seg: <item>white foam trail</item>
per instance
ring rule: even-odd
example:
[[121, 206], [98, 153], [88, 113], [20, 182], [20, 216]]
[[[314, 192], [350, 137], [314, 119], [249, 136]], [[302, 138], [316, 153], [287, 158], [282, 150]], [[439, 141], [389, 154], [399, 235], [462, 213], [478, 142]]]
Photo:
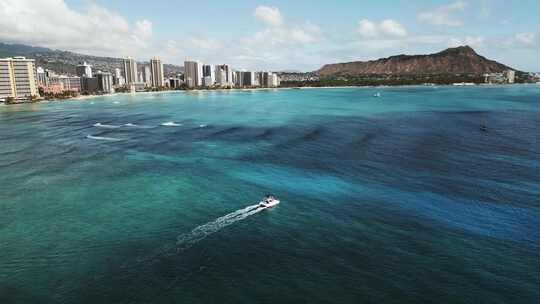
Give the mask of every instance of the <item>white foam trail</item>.
[[120, 104], [120, 102], [116, 101], [114, 101], [113, 104]]
[[198, 127], [203, 128], [207, 127], [207, 125], [206, 124], [202, 124]]
[[262, 208], [257, 204], [236, 211], [221, 217], [213, 221], [197, 227], [189, 233], [181, 235], [177, 238], [177, 251], [185, 250], [212, 234], [217, 232], [222, 229], [228, 226], [244, 219], [261, 211], [265, 210], [265, 208]]
[[85, 137], [88, 139], [98, 140], [111, 141], [121, 141], [125, 139], [112, 138], [110, 137], [104, 137], [88, 135]]
[[259, 207], [259, 204], [255, 204], [230, 213], [215, 220], [197, 227], [190, 232], [179, 236], [177, 238], [176, 244], [164, 245], [152, 254], [144, 258], [138, 258], [137, 263], [150, 262], [157, 262], [159, 257], [169, 256], [181, 251], [191, 248], [195, 244], [210, 235], [234, 223], [242, 220], [265, 209]]
[[105, 124], [97, 123], [92, 126], [102, 128], [113, 129], [119, 128], [122, 126], [110, 125]]
[[164, 122], [166, 123], [162, 123], [161, 126], [173, 127], [177, 127], [182, 125], [180, 124], [178, 124], [174, 122]]

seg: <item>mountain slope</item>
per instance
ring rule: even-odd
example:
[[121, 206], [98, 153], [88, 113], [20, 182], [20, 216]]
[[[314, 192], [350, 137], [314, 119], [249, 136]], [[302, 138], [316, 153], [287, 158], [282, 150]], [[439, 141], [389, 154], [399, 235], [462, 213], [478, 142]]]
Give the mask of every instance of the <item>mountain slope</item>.
[[427, 55], [399, 55], [372, 61], [329, 64], [324, 66], [316, 72], [322, 77], [326, 77], [338, 75], [366, 75], [373, 74], [382, 75], [386, 74], [399, 75], [427, 75], [450, 74], [463, 74], [480, 75], [486, 73], [500, 72], [511, 69], [510, 67], [488, 59], [479, 55], [470, 46], [463, 46], [455, 48], [450, 48], [438, 53]]
[[[121, 58], [103, 57], [80, 54], [67, 51], [56, 50], [40, 47], [35, 47], [18, 44], [10, 44], [0, 43], [0, 58], [4, 57], [23, 56], [37, 60], [35, 65], [49, 69], [62, 74], [74, 74], [76, 65], [80, 62], [84, 61], [92, 65], [94, 70], [99, 70], [113, 72], [115, 68], [122, 68], [123, 64]], [[176, 74], [183, 71], [183, 67], [168, 64], [164, 64], [164, 71], [165, 75]]]

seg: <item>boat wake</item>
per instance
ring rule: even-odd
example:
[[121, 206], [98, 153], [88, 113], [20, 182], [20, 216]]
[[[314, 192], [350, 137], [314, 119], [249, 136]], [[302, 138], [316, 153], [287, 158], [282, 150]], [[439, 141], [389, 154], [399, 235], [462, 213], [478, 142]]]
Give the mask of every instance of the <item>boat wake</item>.
[[265, 210], [257, 204], [232, 212], [213, 221], [197, 227], [190, 232], [179, 236], [176, 243], [177, 247], [177, 251], [185, 250], [204, 239], [210, 235], [215, 233], [228, 226], [245, 219], [250, 216]]
[[153, 263], [159, 261], [161, 258], [173, 255], [190, 248], [197, 243], [203, 240], [207, 237], [219, 231], [224, 228], [247, 218], [266, 209], [261, 207], [257, 204], [255, 204], [233, 212], [218, 218], [215, 220], [199, 226], [193, 229], [191, 232], [180, 235], [177, 238], [176, 243], [163, 246], [150, 255], [145, 257], [141, 257], [137, 259], [137, 263], [144, 263], [148, 262]]

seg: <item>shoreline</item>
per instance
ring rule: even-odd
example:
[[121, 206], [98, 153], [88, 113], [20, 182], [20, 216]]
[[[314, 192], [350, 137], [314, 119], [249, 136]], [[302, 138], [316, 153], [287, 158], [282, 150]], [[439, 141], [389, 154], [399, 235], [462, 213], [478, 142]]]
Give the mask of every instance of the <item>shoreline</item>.
[[[15, 103], [18, 104], [34, 104], [73, 101], [83, 101], [101, 98], [108, 98], [110, 97], [131, 95], [131, 96], [155, 94], [169, 94], [182, 93], [184, 94], [193, 92], [198, 93], [217, 92], [221, 93], [226, 92], [246, 92], [267, 91], [290, 90], [301, 90], [324, 89], [371, 89], [406, 88], [423, 87], [427, 88], [440, 87], [472, 88], [477, 87], [496, 87], [519, 86], [523, 85], [527, 86], [534, 85], [539, 86], [540, 83], [515, 83], [513, 84], [485, 84], [463, 85], [446, 84], [424, 85], [399, 85], [361, 86], [309, 86], [305, 86], [266, 88], [241, 88], [219, 89], [204, 89], [182, 90], [147, 91], [139, 92], [129, 92], [113, 93], [98, 95], [80, 95], [80, 96], [63, 99], [52, 99], [35, 102], [31, 102]], [[4, 103], [0, 103], [2, 105], [8, 105]]]

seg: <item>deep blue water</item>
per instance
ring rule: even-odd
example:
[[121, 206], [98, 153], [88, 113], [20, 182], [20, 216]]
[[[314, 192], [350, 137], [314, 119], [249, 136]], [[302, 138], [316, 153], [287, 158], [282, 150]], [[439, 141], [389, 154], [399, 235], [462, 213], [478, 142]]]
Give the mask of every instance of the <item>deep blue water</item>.
[[[286, 90], [147, 94], [106, 97], [87, 100], [0, 107], [0, 303], [492, 303], [539, 303], [540, 295], [540, 86], [510, 86], [502, 87], [426, 87]], [[248, 209], [270, 191], [283, 201], [273, 210]]]

